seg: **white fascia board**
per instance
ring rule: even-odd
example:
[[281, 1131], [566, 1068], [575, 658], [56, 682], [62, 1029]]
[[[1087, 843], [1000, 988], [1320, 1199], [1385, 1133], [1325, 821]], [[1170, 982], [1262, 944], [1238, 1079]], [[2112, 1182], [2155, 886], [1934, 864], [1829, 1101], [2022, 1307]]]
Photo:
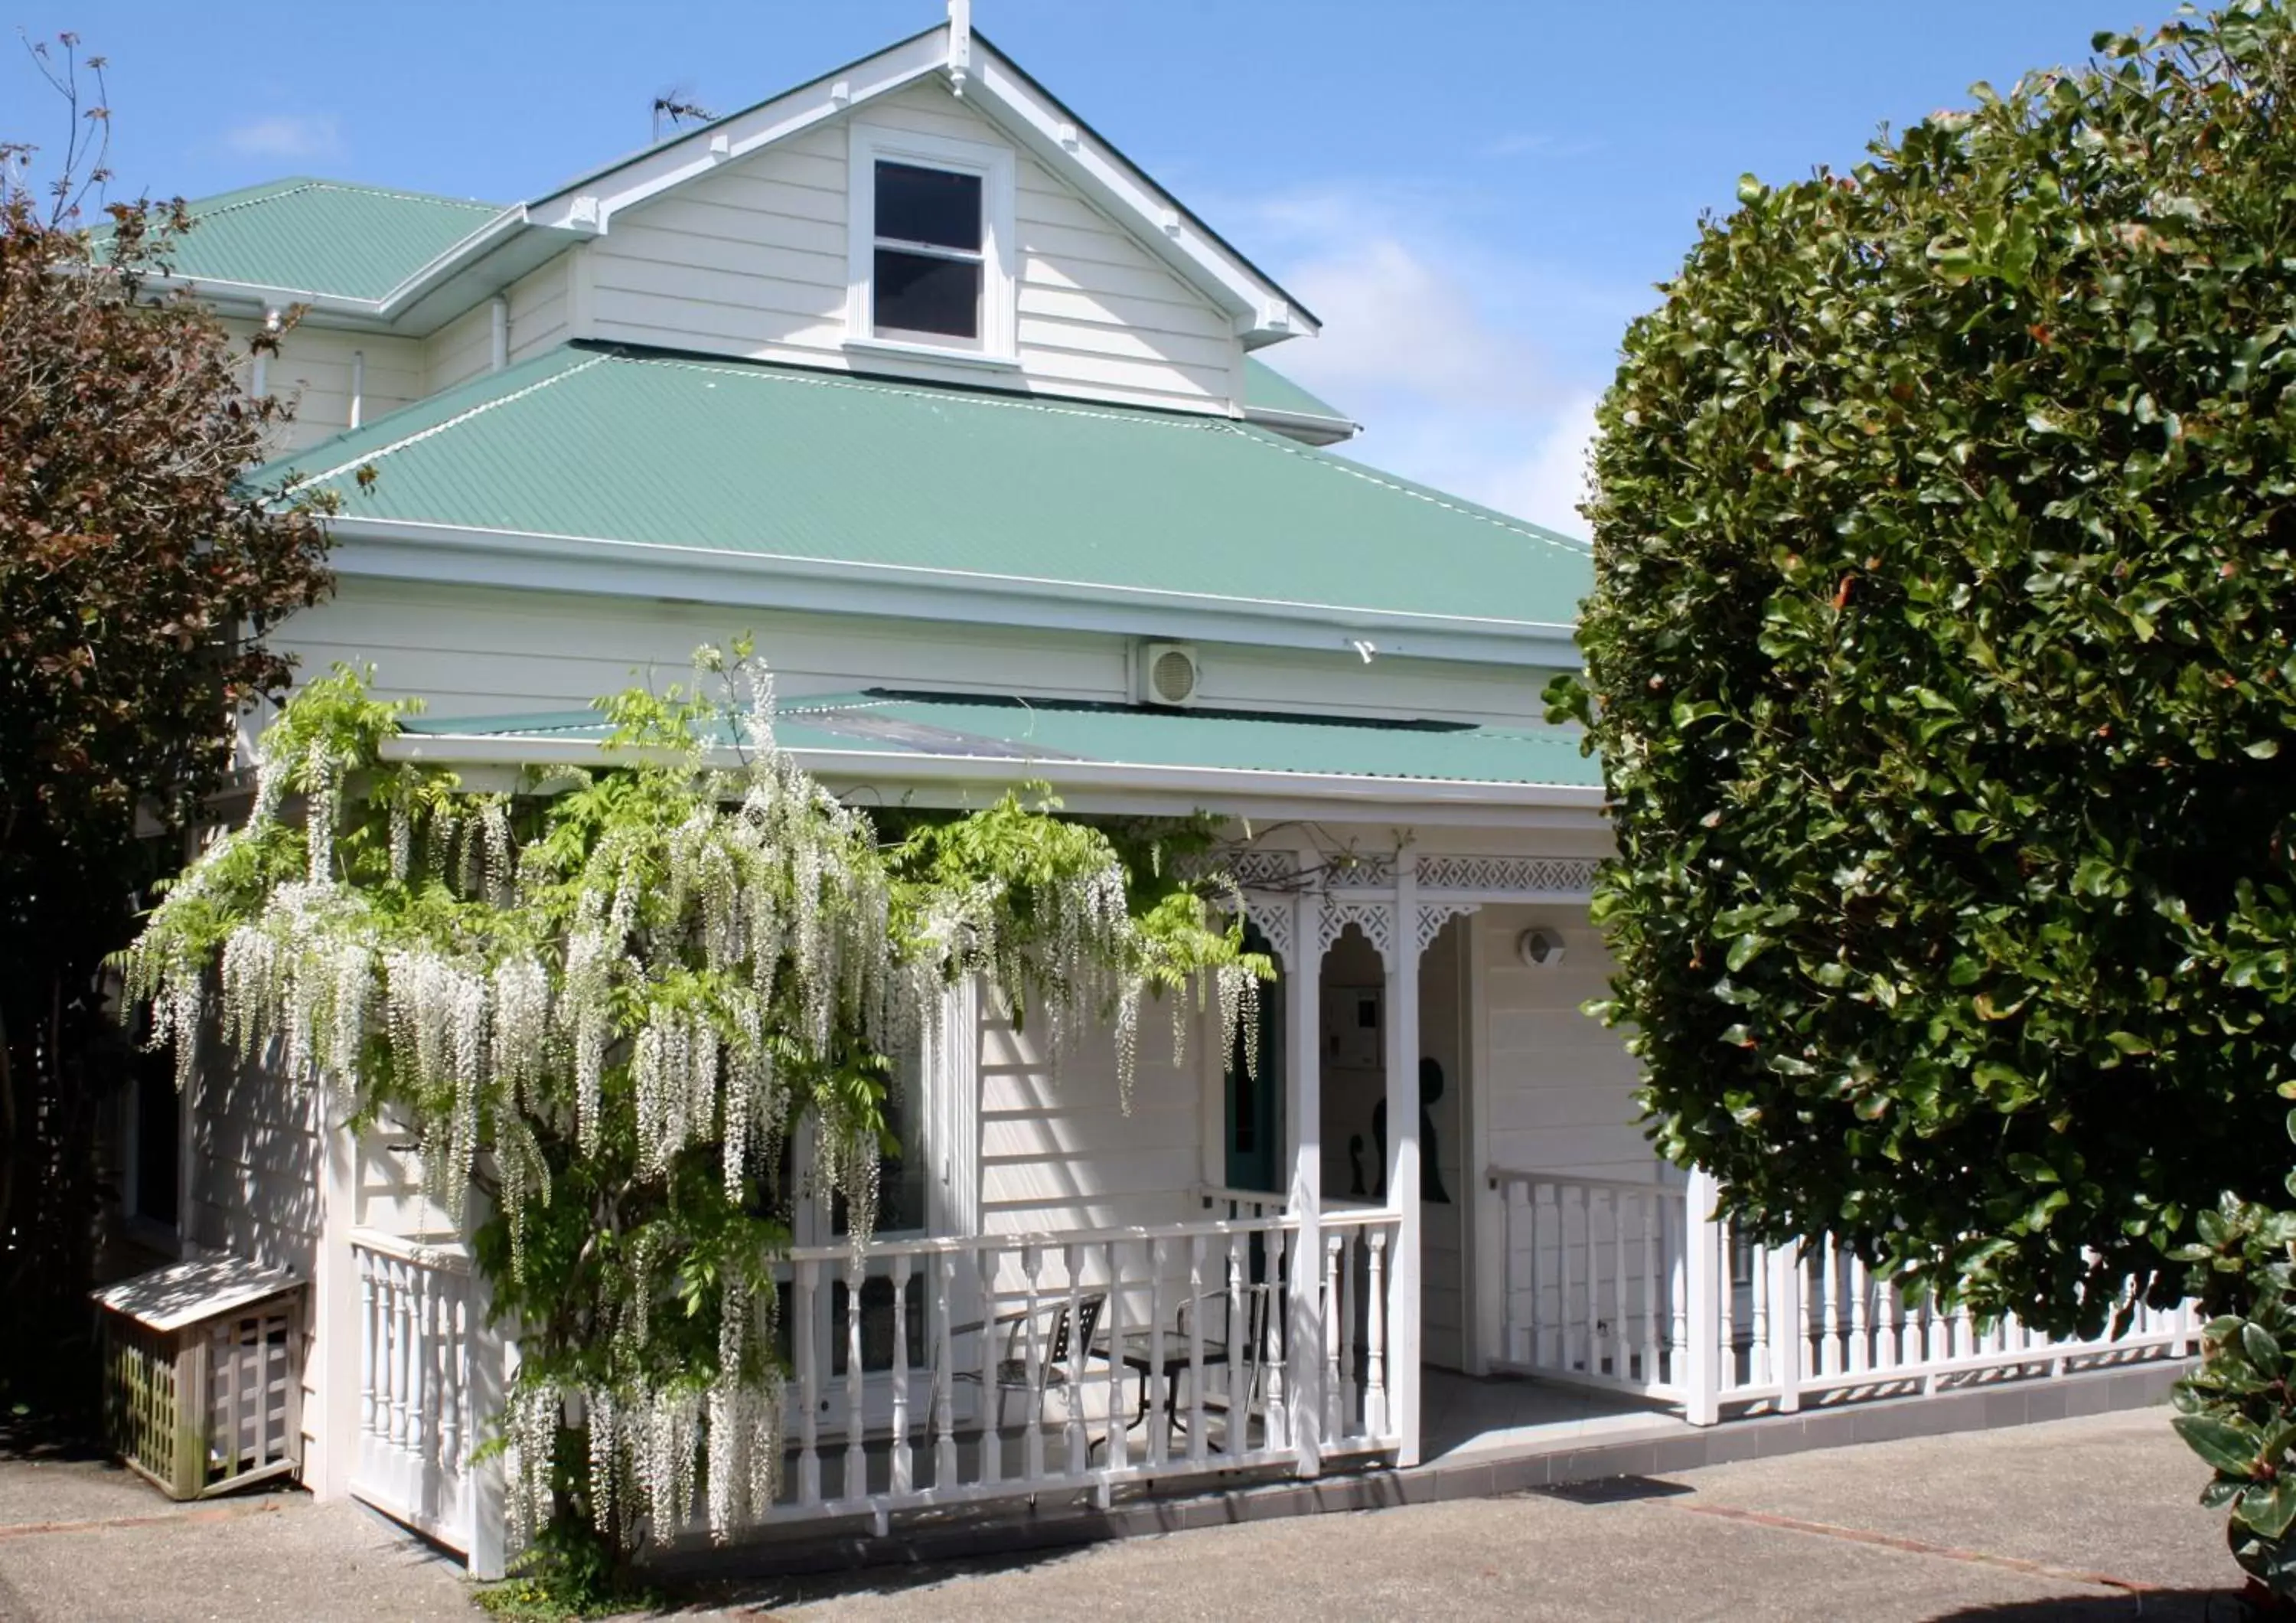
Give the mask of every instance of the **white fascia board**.
[[1289, 295], [1224, 244], [1207, 235], [1173, 198], [1053, 103], [1017, 67], [976, 37], [974, 71], [966, 82], [966, 99], [986, 102], [992, 119], [1091, 201], [1128, 225], [1134, 235], [1189, 283], [1208, 293], [1233, 317], [1248, 349], [1318, 329], [1320, 325], [1290, 301]]
[[[1021, 782], [1041, 779], [1059, 791], [1128, 794], [1172, 804], [1223, 810], [1246, 798], [1261, 804], [1312, 806], [1324, 815], [1343, 807], [1362, 816], [1406, 812], [1413, 817], [1439, 809], [1475, 813], [1474, 820], [1512, 812], [1575, 813], [1580, 821], [1603, 804], [1600, 787], [1371, 777], [1255, 769], [1160, 765], [795, 747], [785, 752], [795, 763], [825, 782], [893, 788], [931, 786], [945, 791], [970, 787], [994, 796]], [[383, 743], [382, 758], [442, 766], [594, 766], [614, 760], [652, 759], [640, 752], [606, 752], [595, 738], [404, 733]], [[705, 763], [729, 769], [742, 763], [732, 750], [716, 750]]]
[[945, 29], [934, 29], [752, 109], [701, 127], [683, 138], [663, 144], [610, 170], [586, 177], [528, 205], [529, 216], [536, 224], [610, 233], [611, 216], [679, 185], [842, 114], [863, 103], [890, 93], [943, 69], [947, 59]]
[[1095, 632], [1330, 651], [1372, 640], [1380, 656], [1431, 658], [1546, 669], [1577, 669], [1581, 663], [1570, 626], [1489, 618], [1428, 614], [788, 556], [725, 552], [617, 540], [485, 530], [351, 515], [327, 519], [340, 543], [330, 562], [340, 574], [398, 581], [474, 585], [835, 614]]
[[[1024, 74], [976, 37], [963, 99], [1093, 202], [1124, 224], [1139, 242], [1234, 319], [1248, 348], [1319, 329], [1283, 291], [1201, 228], [1172, 198], [1048, 99]], [[526, 205], [532, 224], [610, 233], [614, 213], [922, 79], [945, 75], [950, 57], [946, 24], [760, 105], [708, 125]]]
[[513, 204], [405, 277], [381, 302], [386, 317], [395, 317], [434, 286], [450, 277], [464, 265], [482, 257], [525, 229], [530, 222], [526, 206]]

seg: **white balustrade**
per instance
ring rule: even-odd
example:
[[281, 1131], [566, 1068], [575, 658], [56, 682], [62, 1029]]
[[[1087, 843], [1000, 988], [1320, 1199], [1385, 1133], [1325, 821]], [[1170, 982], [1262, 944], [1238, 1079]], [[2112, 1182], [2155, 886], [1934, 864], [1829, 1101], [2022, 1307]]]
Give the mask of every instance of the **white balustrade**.
[[[775, 1264], [788, 1290], [787, 1471], [780, 1500], [760, 1520], [889, 1513], [905, 1509], [1069, 1493], [1105, 1504], [1116, 1486], [1294, 1464], [1283, 1339], [1299, 1228], [1275, 1196], [1197, 1190], [1242, 1201], [1250, 1215], [1158, 1226], [1072, 1232], [878, 1240], [795, 1249]], [[1323, 1379], [1308, 1396], [1324, 1416], [1324, 1456], [1384, 1453], [1398, 1446], [1389, 1427], [1393, 1321], [1386, 1298], [1398, 1220], [1377, 1208], [1324, 1215], [1321, 1265], [1308, 1271], [1325, 1332]], [[824, 1430], [843, 1462], [824, 1472]], [[834, 1308], [823, 1277], [844, 1281]]]
[[1490, 1174], [1500, 1196], [1505, 1285], [1503, 1294], [1500, 1365], [1677, 1401], [1684, 1393], [1683, 1351], [1688, 1343], [1691, 1294], [1686, 1275], [1683, 1191], [1656, 1183], [1496, 1171]]
[[349, 1246], [357, 1281], [361, 1347], [358, 1434], [351, 1493], [459, 1552], [471, 1552], [479, 1507], [470, 1453], [486, 1416], [473, 1414], [473, 1345], [480, 1328], [469, 1255], [460, 1245], [431, 1245], [363, 1231], [354, 1234]]
[[[1675, 1185], [1496, 1168], [1488, 1176], [1498, 1197], [1505, 1265], [1498, 1367], [1677, 1403], [1693, 1421], [1710, 1424], [1723, 1411], [1791, 1411], [1808, 1404], [1832, 1404], [2182, 1355], [2196, 1348], [2200, 1324], [2192, 1308], [2137, 1309], [2120, 1336], [2053, 1340], [2009, 1318], [1980, 1328], [1965, 1306], [1942, 1311], [1925, 1289], [1876, 1275], [1867, 1262], [1826, 1235], [1788, 1247], [1768, 1247], [1735, 1235], [1728, 1221], [1692, 1207], [1692, 1190]], [[1701, 1205], [1710, 1204], [1711, 1182], [1699, 1180]]]

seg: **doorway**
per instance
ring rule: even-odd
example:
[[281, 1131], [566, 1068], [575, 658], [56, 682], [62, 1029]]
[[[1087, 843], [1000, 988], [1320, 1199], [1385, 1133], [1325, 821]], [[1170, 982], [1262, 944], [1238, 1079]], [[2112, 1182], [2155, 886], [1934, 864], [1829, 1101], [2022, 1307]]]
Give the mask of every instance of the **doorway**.
[[[1420, 1215], [1422, 1363], [1460, 1371], [1469, 1366], [1467, 1288], [1472, 1195], [1469, 1161], [1466, 918], [1454, 916], [1426, 947], [1419, 960], [1419, 1047], [1414, 1060], [1418, 1080], [1421, 1207]], [[1352, 927], [1332, 945], [1323, 963], [1319, 1028], [1324, 1191], [1327, 1207], [1384, 1203], [1389, 1135], [1387, 1115], [1387, 979], [1383, 960]]]
[[[1258, 1065], [1249, 1065], [1245, 1033], [1239, 1028], [1226, 1063], [1224, 1118], [1224, 1184], [1231, 1189], [1283, 1194], [1288, 1184], [1284, 1162], [1285, 1134], [1282, 1107], [1284, 1065], [1283, 1047], [1284, 987], [1280, 970], [1278, 979], [1259, 985], [1257, 1028]], [[1269, 945], [1255, 928], [1247, 925], [1245, 944], [1248, 951], [1267, 953]]]

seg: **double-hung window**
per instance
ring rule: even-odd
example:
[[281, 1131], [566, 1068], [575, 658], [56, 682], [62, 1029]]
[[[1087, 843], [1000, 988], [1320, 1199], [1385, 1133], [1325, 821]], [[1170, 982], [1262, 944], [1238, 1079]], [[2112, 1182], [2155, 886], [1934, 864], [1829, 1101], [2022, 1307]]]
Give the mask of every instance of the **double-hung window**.
[[1013, 154], [1007, 149], [856, 123], [853, 128], [849, 196], [851, 292], [849, 346], [861, 350], [944, 352], [951, 358], [1010, 364], [1013, 344], [1013, 293], [1010, 268]]

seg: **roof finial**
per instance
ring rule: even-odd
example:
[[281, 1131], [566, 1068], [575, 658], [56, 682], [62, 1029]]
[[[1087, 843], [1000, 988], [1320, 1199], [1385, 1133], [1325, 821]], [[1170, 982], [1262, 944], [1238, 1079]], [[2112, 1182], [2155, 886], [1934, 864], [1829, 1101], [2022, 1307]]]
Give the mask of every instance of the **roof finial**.
[[948, 51], [947, 64], [953, 94], [962, 99], [972, 61], [972, 0], [947, 0], [948, 21]]

